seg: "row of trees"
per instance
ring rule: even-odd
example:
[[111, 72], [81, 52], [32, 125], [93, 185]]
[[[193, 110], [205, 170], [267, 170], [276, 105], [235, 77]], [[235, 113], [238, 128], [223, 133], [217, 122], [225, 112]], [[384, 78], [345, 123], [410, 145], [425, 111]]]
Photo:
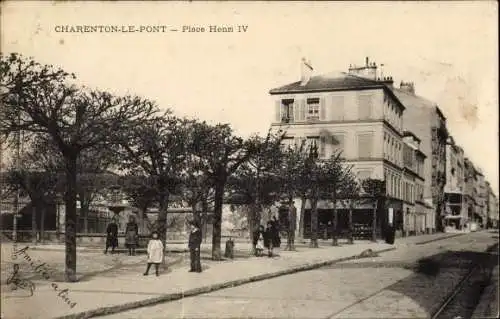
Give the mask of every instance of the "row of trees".
[[[128, 180], [124, 189], [136, 207], [144, 213], [152, 206], [159, 207], [157, 226], [161, 239], [165, 242], [167, 227], [167, 210], [174, 198], [180, 198], [192, 208], [196, 219], [201, 205], [203, 211], [213, 210], [212, 258], [221, 259], [221, 227], [222, 207], [225, 200], [239, 198], [239, 204], [247, 206], [250, 233], [260, 223], [262, 210], [283, 199], [290, 203], [293, 198], [309, 199], [312, 204], [312, 230], [311, 247], [317, 247], [317, 204], [319, 199], [328, 199], [334, 202], [342, 198], [357, 198], [360, 189], [349, 168], [343, 165], [340, 154], [335, 154], [329, 160], [317, 161], [317, 149], [303, 144], [285, 149], [281, 146], [284, 132], [270, 132], [264, 137], [256, 135], [246, 139], [236, 136], [228, 124], [211, 125], [198, 119], [179, 118], [169, 110], [163, 111], [152, 101], [135, 96], [116, 96], [107, 92], [78, 86], [73, 75], [49, 65], [43, 65], [17, 54], [0, 57], [0, 82], [1, 96], [0, 133], [14, 144], [22, 131], [23, 144], [28, 146], [21, 159], [23, 165], [13, 166], [8, 178], [11, 185], [16, 185], [30, 196], [34, 206], [43, 216], [44, 208], [58, 197], [63, 197], [66, 208], [65, 234], [66, 248], [66, 280], [76, 281], [76, 240], [77, 198], [80, 202], [83, 214], [87, 213], [94, 196], [102, 188], [106, 188], [105, 173], [110, 169], [118, 170]], [[333, 229], [333, 244], [337, 244], [337, 213], [332, 214]], [[350, 236], [352, 242], [352, 226]]]

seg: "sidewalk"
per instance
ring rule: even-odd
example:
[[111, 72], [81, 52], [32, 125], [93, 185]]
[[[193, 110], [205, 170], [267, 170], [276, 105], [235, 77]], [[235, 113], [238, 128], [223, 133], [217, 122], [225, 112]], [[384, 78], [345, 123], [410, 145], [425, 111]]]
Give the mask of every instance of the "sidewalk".
[[[112, 313], [171, 300], [255, 281], [266, 279], [299, 271], [312, 269], [359, 255], [363, 250], [386, 251], [398, 248], [384, 243], [357, 242], [353, 245], [343, 244], [337, 247], [323, 245], [316, 249], [312, 249], [299, 245], [296, 252], [281, 251], [278, 258], [259, 258], [253, 257], [237, 259], [229, 261], [218, 261], [202, 260], [204, 271], [200, 273], [188, 273], [188, 261], [184, 260], [182, 264], [172, 268], [159, 276], [143, 277], [144, 264], [123, 269], [118, 272], [93, 277], [89, 280], [75, 283], [55, 283], [44, 281], [35, 281], [36, 289], [31, 297], [27, 292], [19, 291], [3, 293], [1, 307], [3, 314], [2, 318], [52, 318], [56, 317], [77, 318], [88, 318], [95, 315]], [[423, 236], [422, 240], [449, 238], [450, 234], [435, 234]], [[396, 244], [411, 244], [415, 237], [399, 238]], [[76, 302], [74, 308], [69, 306]], [[60, 292], [67, 288], [67, 292]]]

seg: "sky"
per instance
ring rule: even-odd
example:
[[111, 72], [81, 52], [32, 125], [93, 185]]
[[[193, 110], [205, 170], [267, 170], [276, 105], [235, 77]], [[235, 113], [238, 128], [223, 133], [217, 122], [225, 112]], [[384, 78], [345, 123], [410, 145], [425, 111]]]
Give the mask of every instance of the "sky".
[[[56, 65], [76, 74], [81, 84], [119, 94], [136, 94], [155, 101], [163, 108], [170, 108], [180, 116], [198, 117], [212, 123], [223, 122], [231, 123], [237, 133], [244, 136], [266, 132], [273, 118], [274, 108], [269, 89], [300, 80], [300, 59], [306, 56], [314, 68], [313, 75], [344, 71], [352, 64], [363, 65], [365, 57], [384, 66], [384, 74], [392, 76], [397, 84], [402, 80], [414, 82], [417, 94], [437, 103], [445, 114], [449, 130], [474, 163], [481, 169], [498, 195], [498, 5], [495, 1], [430, 2], [214, 2], [93, 2], [83, 3], [8, 1], [1, 4], [1, 48], [4, 53], [17, 52], [34, 57], [38, 62]], [[83, 33], [56, 32], [63, 26], [83, 26], [112, 26], [147, 30], [154, 26], [164, 26], [165, 32], [105, 32]], [[235, 32], [226, 33], [208, 32], [210, 25], [233, 26]], [[184, 27], [204, 27], [206, 32], [181, 32]], [[247, 26], [246, 31], [237, 32], [238, 26]]]

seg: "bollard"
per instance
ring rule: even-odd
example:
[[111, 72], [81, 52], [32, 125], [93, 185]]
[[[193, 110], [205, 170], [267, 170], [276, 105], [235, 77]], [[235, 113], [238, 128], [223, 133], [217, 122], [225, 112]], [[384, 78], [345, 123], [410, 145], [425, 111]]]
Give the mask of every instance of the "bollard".
[[233, 259], [234, 257], [234, 242], [231, 237], [230, 239], [226, 241], [225, 248], [225, 252], [224, 256], [227, 258]]

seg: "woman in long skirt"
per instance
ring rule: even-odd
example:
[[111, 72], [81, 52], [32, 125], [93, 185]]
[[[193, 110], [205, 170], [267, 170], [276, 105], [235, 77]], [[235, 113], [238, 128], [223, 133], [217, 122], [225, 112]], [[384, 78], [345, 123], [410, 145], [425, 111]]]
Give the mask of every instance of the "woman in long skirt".
[[135, 255], [135, 250], [138, 244], [138, 226], [133, 216], [129, 216], [129, 221], [126, 226], [125, 235], [126, 236], [125, 240], [125, 244], [129, 251], [129, 256]]

